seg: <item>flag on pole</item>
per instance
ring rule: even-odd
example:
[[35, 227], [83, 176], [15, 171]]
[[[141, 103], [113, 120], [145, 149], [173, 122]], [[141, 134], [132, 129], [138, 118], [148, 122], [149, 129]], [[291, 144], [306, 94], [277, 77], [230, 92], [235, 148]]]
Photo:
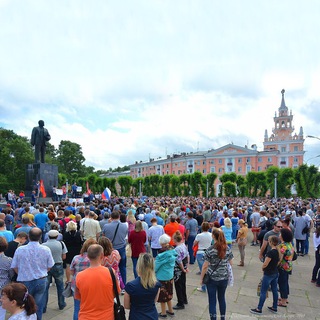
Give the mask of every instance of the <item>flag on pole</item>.
[[109, 188], [107, 186], [101, 195], [102, 199], [106, 200], [110, 200], [111, 196], [111, 192]]
[[44, 185], [43, 180], [40, 180], [40, 191], [42, 195], [42, 197], [46, 198], [46, 193]]
[[87, 194], [90, 195], [91, 193], [91, 189], [89, 187], [88, 181], [86, 181]]

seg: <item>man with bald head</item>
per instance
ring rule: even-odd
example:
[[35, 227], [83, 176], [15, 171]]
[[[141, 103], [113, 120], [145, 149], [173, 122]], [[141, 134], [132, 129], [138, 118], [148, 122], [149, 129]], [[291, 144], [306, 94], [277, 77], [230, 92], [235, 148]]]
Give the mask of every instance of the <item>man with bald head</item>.
[[54, 263], [51, 251], [48, 247], [40, 245], [39, 242], [42, 236], [42, 230], [36, 227], [29, 230], [29, 243], [26, 245], [18, 247], [15, 253], [12, 261], [11, 268], [14, 269], [17, 274], [17, 281], [23, 283], [27, 287], [30, 294], [34, 297], [37, 307], [37, 319], [41, 320], [43, 311], [44, 296], [46, 289], [48, 271], [53, 267]]

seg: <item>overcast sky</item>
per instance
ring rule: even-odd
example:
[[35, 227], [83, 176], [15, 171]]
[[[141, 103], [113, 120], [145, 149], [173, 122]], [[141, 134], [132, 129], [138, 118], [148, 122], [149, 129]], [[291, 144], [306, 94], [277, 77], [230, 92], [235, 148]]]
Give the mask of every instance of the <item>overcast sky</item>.
[[[56, 0], [0, 0], [0, 126], [27, 137], [42, 118], [52, 137], [51, 143], [58, 147], [60, 140], [68, 140], [81, 144], [86, 163], [98, 169], [121, 166], [174, 153], [218, 148], [231, 142], [240, 146], [256, 144], [262, 151], [265, 128], [271, 134], [274, 113], [280, 106], [282, 88], [286, 90], [285, 99], [294, 116], [293, 122], [297, 133], [302, 125], [305, 135], [320, 136], [320, 44], [319, 40], [320, 20], [320, 0], [265, 1], [233, 0], [218, 1], [132, 0], [125, 1], [87, 0], [62, 1]], [[305, 142], [305, 161], [320, 165], [320, 158], [310, 159], [320, 154], [320, 140], [307, 138]]]

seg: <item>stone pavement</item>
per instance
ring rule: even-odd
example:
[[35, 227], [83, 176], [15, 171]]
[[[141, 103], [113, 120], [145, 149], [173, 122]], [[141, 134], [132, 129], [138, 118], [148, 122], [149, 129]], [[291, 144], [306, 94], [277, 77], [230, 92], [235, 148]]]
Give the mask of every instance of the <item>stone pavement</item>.
[[[258, 302], [258, 298], [256, 294], [257, 284], [262, 276], [261, 263], [258, 258], [259, 246], [251, 247], [249, 244], [246, 248], [246, 259], [244, 267], [238, 267], [239, 257], [238, 246], [234, 246], [233, 250], [234, 254], [233, 269], [235, 280], [234, 286], [227, 288], [226, 298], [227, 302], [227, 319], [234, 320], [239, 319], [243, 320], [248, 319], [300, 319], [305, 318], [309, 320], [320, 320], [320, 289], [310, 282], [312, 270], [315, 261], [314, 254], [313, 245], [310, 243], [310, 251], [308, 256], [300, 257], [294, 262], [293, 273], [290, 277], [290, 290], [289, 303], [287, 308], [278, 307], [278, 314], [271, 313], [267, 310], [267, 306], [272, 306], [272, 294], [270, 293], [264, 305], [263, 312], [261, 316], [250, 314], [249, 309], [257, 306]], [[187, 277], [187, 291], [189, 303], [184, 310], [176, 310], [174, 319], [181, 320], [192, 320], [209, 319], [208, 304], [208, 298], [206, 293], [198, 292], [196, 289], [199, 285], [200, 276], [195, 274], [199, 271], [197, 264], [190, 266], [190, 271]], [[47, 312], [42, 319], [47, 320], [53, 320], [72, 319], [73, 311], [73, 298], [67, 298], [67, 306], [63, 311], [59, 311], [56, 296], [56, 286], [50, 287], [50, 297]], [[130, 281], [133, 277], [131, 264], [131, 260], [128, 256], [128, 278]], [[172, 303], [176, 303], [175, 295]], [[156, 306], [160, 312], [160, 305]], [[127, 310], [127, 320], [129, 312]], [[121, 300], [123, 303], [123, 296]]]

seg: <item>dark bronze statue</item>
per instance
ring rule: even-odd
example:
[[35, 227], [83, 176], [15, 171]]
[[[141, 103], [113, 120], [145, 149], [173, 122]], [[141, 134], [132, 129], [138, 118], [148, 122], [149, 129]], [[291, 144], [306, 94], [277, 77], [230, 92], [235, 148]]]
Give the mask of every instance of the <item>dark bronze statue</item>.
[[39, 126], [33, 128], [31, 138], [31, 143], [35, 148], [35, 159], [36, 163], [45, 163], [45, 159], [46, 143], [48, 141], [52, 138], [51, 137], [48, 131], [44, 126], [44, 122], [43, 120], [39, 120], [38, 122]]

